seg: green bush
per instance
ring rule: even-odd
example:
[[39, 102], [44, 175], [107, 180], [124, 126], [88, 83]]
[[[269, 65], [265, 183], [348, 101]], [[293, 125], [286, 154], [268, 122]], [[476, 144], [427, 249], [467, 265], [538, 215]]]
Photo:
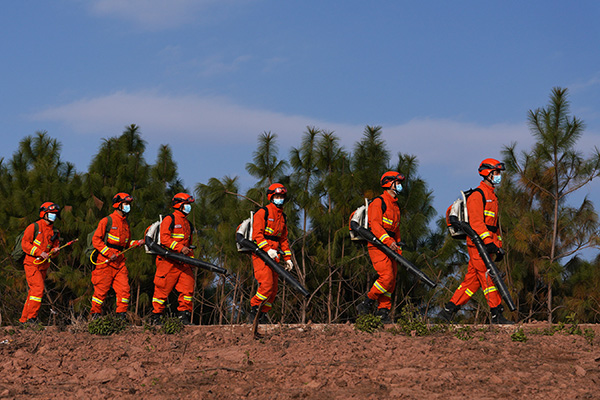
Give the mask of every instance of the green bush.
[[528, 339], [524, 332], [522, 328], [518, 328], [516, 331], [511, 334], [511, 337], [512, 341], [522, 342], [526, 342]]
[[88, 332], [92, 334], [107, 336], [115, 333], [119, 333], [126, 329], [128, 325], [126, 321], [122, 319], [116, 318], [111, 315], [107, 315], [91, 321], [88, 325]]
[[182, 331], [184, 327], [183, 323], [182, 322], [179, 318], [175, 317], [169, 317], [164, 319], [161, 329], [162, 332], [168, 334], [176, 334]]
[[372, 315], [368, 314], [364, 315], [358, 317], [355, 324], [355, 329], [364, 332], [369, 333], [373, 333], [381, 330], [384, 326], [381, 320], [381, 317]]

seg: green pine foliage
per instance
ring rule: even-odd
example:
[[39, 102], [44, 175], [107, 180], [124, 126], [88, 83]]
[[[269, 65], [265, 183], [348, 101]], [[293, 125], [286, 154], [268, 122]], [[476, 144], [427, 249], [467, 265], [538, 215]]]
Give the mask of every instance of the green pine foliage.
[[[311, 294], [305, 299], [281, 280], [278, 296], [269, 315], [270, 321], [288, 323], [340, 323], [356, 320], [356, 305], [377, 279], [365, 245], [350, 241], [348, 230], [351, 211], [381, 193], [379, 179], [386, 170], [400, 171], [406, 178], [399, 199], [403, 256], [441, 284], [435, 289], [427, 288], [400, 267], [393, 302], [395, 316], [407, 305], [426, 322], [449, 299], [465, 272], [468, 260], [464, 243], [449, 238], [444, 218], [437, 217], [446, 211], [433, 209], [434, 191], [419, 174], [418, 156], [400, 153], [394, 156], [383, 139], [383, 127], [366, 125], [362, 138], [350, 148], [344, 148], [335, 132], [308, 126], [290, 152], [280, 152], [276, 133], [264, 132], [258, 136], [257, 147], [245, 168], [257, 180], [254, 187], [243, 189], [235, 176], [213, 177], [192, 187], [196, 201], [188, 218], [196, 229], [194, 241], [196, 256], [229, 270], [227, 278], [196, 269], [193, 319], [204, 324], [237, 324], [246, 321], [250, 300], [257, 288], [250, 255], [237, 252], [234, 235], [239, 224], [267, 202], [265, 190], [271, 183], [281, 182], [289, 189], [285, 209], [295, 269], [291, 272]], [[171, 198], [176, 193], [191, 190], [183, 185], [169, 144], [160, 145], [153, 164], [149, 164], [141, 127], [131, 124], [119, 136], [102, 138], [86, 172], [76, 171], [72, 164], [61, 159], [61, 144], [44, 131], [24, 138], [10, 160], [0, 160], [0, 264], [0, 311], [4, 325], [16, 325], [26, 296], [27, 286], [22, 266], [9, 258], [15, 237], [38, 218], [38, 205], [49, 200], [62, 206], [61, 219], [55, 223], [65, 241], [78, 238], [79, 242], [61, 252], [50, 267], [40, 317], [43, 324], [66, 322], [89, 313], [93, 288], [90, 278], [93, 266], [83, 255], [87, 235], [112, 211], [112, 197], [118, 192], [129, 192], [134, 198], [129, 219], [133, 239], [142, 238], [148, 225], [171, 212]], [[598, 245], [598, 217], [591, 200], [586, 198], [577, 207], [567, 202], [567, 197], [599, 174], [599, 155], [586, 159], [573, 149], [583, 132], [583, 122], [569, 115], [565, 89], [554, 89], [548, 107], [530, 112], [529, 121], [536, 143], [530, 151], [517, 155], [515, 143], [505, 148], [504, 154], [508, 169], [499, 192], [502, 230], [507, 256], [499, 265], [518, 307], [516, 319], [576, 316], [581, 323], [599, 321], [600, 257], [588, 262], [572, 257], [578, 249]], [[143, 318], [150, 313], [155, 266], [153, 257], [136, 248], [126, 254], [131, 288], [130, 311]], [[478, 292], [458, 317], [467, 322], [484, 322], [488, 315], [484, 297]], [[111, 291], [105, 303], [107, 313], [113, 311], [115, 299]], [[175, 293], [168, 298], [168, 312], [175, 312], [177, 297]]]

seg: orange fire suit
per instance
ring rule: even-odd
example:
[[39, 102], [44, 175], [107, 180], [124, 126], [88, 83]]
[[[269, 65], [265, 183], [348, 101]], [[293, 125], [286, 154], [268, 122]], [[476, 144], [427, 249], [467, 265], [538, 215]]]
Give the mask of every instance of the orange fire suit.
[[[193, 311], [193, 305], [192, 301], [195, 282], [191, 267], [187, 264], [172, 261], [163, 257], [157, 256], [156, 261], [157, 268], [154, 280], [155, 288], [152, 301], [154, 314], [162, 314], [165, 308], [165, 303], [169, 295], [173, 288], [179, 293], [178, 302], [178, 311]], [[171, 250], [179, 252], [185, 247], [189, 247], [192, 243], [192, 228], [184, 213], [179, 210], [175, 210], [174, 213], [164, 217], [160, 225], [160, 237], [161, 245]], [[193, 250], [186, 255], [193, 258]]]
[[102, 312], [102, 305], [111, 286], [113, 287], [117, 298], [116, 312], [120, 313], [127, 311], [130, 299], [130, 288], [128, 280], [128, 271], [126, 265], [126, 259], [124, 255], [119, 255], [111, 262], [110, 257], [119, 253], [128, 248], [137, 242], [130, 240], [130, 227], [125, 216], [121, 216], [117, 210], [110, 215], [111, 223], [107, 232], [108, 218], [103, 218], [99, 223], [92, 240], [93, 245], [98, 253], [97, 264], [92, 272], [92, 276], [91, 280], [94, 287], [91, 312], [93, 314]]
[[[283, 252], [283, 260], [291, 260], [291, 253], [288, 241], [288, 231], [283, 211], [271, 202], [267, 206], [260, 209], [254, 214], [253, 223], [253, 239], [260, 248], [265, 251], [272, 249]], [[256, 293], [251, 299], [251, 306], [258, 306], [265, 300], [266, 300], [261, 309], [262, 312], [268, 312], [271, 308], [277, 293], [278, 285], [278, 274], [274, 271], [256, 255], [252, 254], [253, 267], [255, 279], [258, 281], [259, 286]]]
[[[391, 196], [386, 190], [382, 195], [374, 199], [368, 207], [368, 214], [369, 228], [375, 236], [387, 246], [400, 241], [400, 232], [399, 228], [400, 220], [400, 210], [396, 199]], [[368, 251], [374, 268], [379, 275], [368, 294], [369, 298], [378, 302], [378, 308], [391, 309], [391, 296], [395, 288], [397, 271], [397, 263], [386, 255], [373, 244], [368, 243]], [[402, 253], [400, 248], [398, 254]], [[385, 203], [385, 207], [381, 204]]]
[[49, 258], [39, 264], [35, 264], [36, 259], [41, 256], [43, 252], [50, 253], [52, 249], [59, 247], [59, 236], [56, 230], [56, 235], [52, 224], [48, 224], [46, 220], [41, 219], [37, 221], [37, 231], [35, 231], [35, 224], [30, 224], [25, 230], [21, 244], [22, 249], [25, 253], [24, 266], [27, 281], [29, 288], [28, 295], [19, 321], [23, 323], [29, 319], [33, 319], [37, 317], [41, 304], [44, 291], [44, 281], [46, 277], [49, 266]]
[[[498, 223], [498, 203], [497, 198], [494, 192], [494, 188], [483, 181], [478, 187], [484, 194], [483, 199], [480, 192], [474, 191], [467, 199], [467, 210], [469, 217], [469, 224], [478, 235], [483, 240], [484, 244], [493, 243], [500, 248], [502, 247], [502, 240], [499, 234]], [[472, 240], [467, 237], [467, 246], [469, 257], [468, 271], [463, 281], [459, 286], [450, 301], [456, 305], [460, 306], [468, 302], [475, 292], [481, 287], [491, 309], [501, 304], [501, 298], [492, 280], [487, 274], [487, 269], [484, 262]]]

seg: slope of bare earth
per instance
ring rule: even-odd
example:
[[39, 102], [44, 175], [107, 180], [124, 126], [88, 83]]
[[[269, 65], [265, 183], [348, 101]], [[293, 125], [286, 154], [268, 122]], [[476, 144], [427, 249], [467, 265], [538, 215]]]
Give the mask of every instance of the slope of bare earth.
[[[4, 327], [0, 329], [0, 398], [35, 399], [73, 398], [106, 399], [120, 398], [143, 399], [185, 398], [190, 399], [302, 399], [375, 399], [392, 398], [415, 399], [600, 399], [600, 327], [586, 325], [588, 336], [557, 333], [551, 336], [539, 334], [549, 325], [536, 323], [522, 325], [527, 342], [513, 341], [511, 337], [516, 328], [465, 328], [461, 330], [419, 337], [394, 334], [388, 331], [372, 334], [356, 331], [352, 325], [261, 326], [262, 339], [254, 339], [249, 325], [188, 327], [180, 334], [168, 335], [134, 327], [121, 334], [105, 337], [82, 332], [76, 333], [51, 327], [41, 331]], [[591, 339], [592, 328], [597, 336]]]

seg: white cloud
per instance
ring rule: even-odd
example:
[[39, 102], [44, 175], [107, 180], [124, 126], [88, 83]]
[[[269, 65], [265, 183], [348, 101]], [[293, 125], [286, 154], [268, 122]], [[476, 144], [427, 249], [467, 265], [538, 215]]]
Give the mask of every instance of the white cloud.
[[233, 3], [240, 3], [240, 0], [126, 0], [93, 0], [90, 5], [90, 9], [93, 14], [102, 17], [111, 17], [133, 22], [142, 28], [153, 30], [157, 30], [179, 26], [188, 23], [202, 21], [208, 21], [208, 17], [204, 13], [214, 6], [221, 6]]
[[[289, 148], [300, 144], [300, 137], [308, 125], [334, 132], [340, 137], [342, 145], [351, 151], [354, 145], [361, 138], [366, 124], [379, 125], [375, 123], [355, 125], [325, 121], [299, 115], [287, 115], [267, 110], [254, 109], [236, 104], [222, 97], [210, 97], [188, 96], [178, 97], [161, 95], [155, 92], [140, 92], [136, 93], [118, 92], [106, 96], [76, 101], [72, 103], [46, 109], [32, 116], [36, 120], [57, 122], [69, 127], [78, 134], [94, 136], [121, 132], [124, 126], [134, 123], [140, 126], [145, 137], [159, 141], [167, 138], [194, 143], [247, 143], [255, 146], [257, 136], [265, 130], [279, 134], [280, 149], [286, 153]], [[487, 157], [500, 157], [501, 147], [517, 140], [521, 149], [529, 148], [532, 140], [526, 126], [505, 124], [486, 126], [449, 120], [433, 119], [421, 119], [398, 125], [383, 125], [383, 136], [395, 161], [398, 152], [416, 155], [422, 165], [435, 165], [460, 173], [462, 169]]]

